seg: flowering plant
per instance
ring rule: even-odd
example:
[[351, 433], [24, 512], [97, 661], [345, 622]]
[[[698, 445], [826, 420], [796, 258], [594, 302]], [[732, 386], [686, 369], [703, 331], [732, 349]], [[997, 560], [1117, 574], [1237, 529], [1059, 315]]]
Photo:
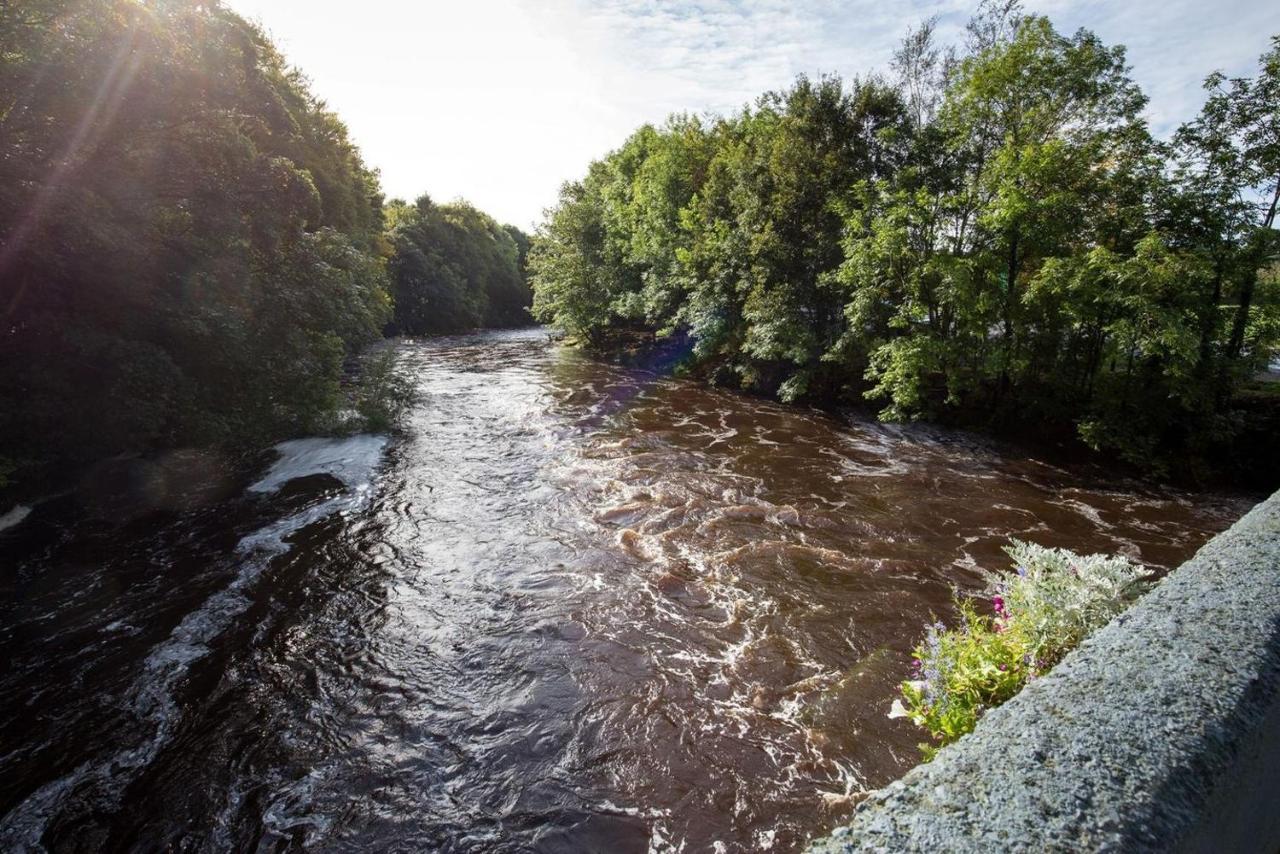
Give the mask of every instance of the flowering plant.
[[914, 679], [901, 684], [902, 698], [893, 702], [890, 717], [907, 717], [930, 733], [932, 742], [921, 746], [928, 759], [939, 748], [972, 731], [982, 713], [1014, 696], [1027, 681], [1048, 672], [1068, 652], [1121, 611], [1149, 587], [1150, 571], [1122, 557], [1085, 556], [1015, 540], [1006, 549], [1016, 568], [1015, 574], [984, 572], [987, 584], [982, 596], [989, 600], [992, 614], [980, 613], [971, 598], [956, 598], [961, 624], [949, 630], [938, 621], [928, 627], [924, 641], [915, 648]]

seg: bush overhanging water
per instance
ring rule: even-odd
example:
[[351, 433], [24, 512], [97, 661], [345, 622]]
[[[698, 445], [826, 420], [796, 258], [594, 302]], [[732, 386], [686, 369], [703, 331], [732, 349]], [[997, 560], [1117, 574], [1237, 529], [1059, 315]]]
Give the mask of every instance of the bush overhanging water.
[[1149, 588], [1151, 571], [1122, 557], [1086, 556], [1015, 540], [1007, 550], [1017, 571], [1012, 574], [986, 572], [985, 596], [990, 600], [992, 615], [980, 613], [971, 600], [959, 599], [960, 625], [949, 630], [939, 622], [928, 627], [925, 639], [915, 650], [915, 679], [902, 683], [902, 699], [894, 701], [890, 717], [907, 717], [928, 732], [932, 741], [921, 746], [927, 757], [972, 730], [983, 713], [1013, 697], [1029, 680], [1045, 674], [1069, 652]]

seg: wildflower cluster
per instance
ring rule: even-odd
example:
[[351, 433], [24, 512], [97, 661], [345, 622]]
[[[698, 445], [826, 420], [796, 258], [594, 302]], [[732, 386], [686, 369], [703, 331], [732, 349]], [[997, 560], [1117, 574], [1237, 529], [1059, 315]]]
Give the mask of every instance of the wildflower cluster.
[[936, 622], [928, 627], [924, 641], [915, 649], [914, 678], [901, 685], [902, 698], [894, 702], [890, 717], [907, 717], [929, 732], [932, 742], [921, 746], [928, 759], [938, 749], [972, 730], [983, 712], [1013, 697], [1027, 681], [1047, 672], [1073, 648], [1125, 608], [1148, 588], [1150, 571], [1122, 557], [1084, 556], [1014, 540], [1006, 550], [1016, 567], [1016, 574], [986, 573], [987, 586], [983, 595], [989, 600], [992, 614], [980, 613], [972, 598], [957, 599], [961, 622], [951, 630]]

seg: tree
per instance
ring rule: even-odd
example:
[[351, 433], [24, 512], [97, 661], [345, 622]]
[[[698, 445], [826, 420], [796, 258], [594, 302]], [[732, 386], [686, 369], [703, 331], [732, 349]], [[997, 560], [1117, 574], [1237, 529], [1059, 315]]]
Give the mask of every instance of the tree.
[[1236, 391], [1276, 348], [1275, 214], [1280, 197], [1280, 43], [1267, 54], [1254, 80], [1212, 78], [1206, 110], [1167, 146], [1152, 139], [1140, 114], [1146, 99], [1129, 76], [1123, 48], [1107, 46], [1087, 30], [1061, 35], [1045, 17], [1025, 14], [1016, 0], [989, 0], [981, 5], [960, 48], [936, 45], [931, 20], [910, 32], [892, 62], [895, 83], [802, 79], [729, 117], [706, 120], [677, 116], [661, 127], [644, 127], [565, 190], [531, 249], [535, 313], [593, 347], [609, 346], [616, 332], [633, 330], [691, 338], [687, 367], [721, 382], [811, 401], [877, 400], [884, 419], [933, 418], [1068, 435], [1151, 468], [1224, 445], [1244, 423], [1233, 403]]
[[[1207, 77], [1205, 87], [1210, 94], [1198, 117], [1180, 128], [1175, 138], [1181, 187], [1186, 199], [1180, 212], [1200, 224], [1198, 237], [1213, 251], [1219, 271], [1215, 300], [1221, 298], [1223, 281], [1235, 285], [1236, 305], [1224, 354], [1228, 360], [1238, 359], [1244, 352], [1259, 270], [1277, 253], [1276, 216], [1280, 195], [1280, 37], [1272, 39], [1272, 49], [1260, 59], [1260, 74], [1253, 80], [1242, 78], [1228, 80], [1218, 72]], [[1203, 346], [1205, 360], [1209, 357], [1207, 341]]]
[[464, 201], [438, 206], [425, 194], [412, 205], [396, 200], [388, 204], [389, 238], [392, 249], [389, 265], [395, 298], [395, 328], [402, 333], [418, 334], [466, 330], [482, 326], [502, 326], [526, 322], [530, 295], [521, 268], [520, 251], [510, 231]]
[[310, 428], [326, 419], [333, 407], [343, 359], [379, 332], [391, 309], [378, 247], [383, 222], [377, 176], [365, 167], [340, 121], [313, 97], [262, 33], [219, 4], [141, 3], [131, 0], [50, 0], [6, 7], [0, 26], [0, 284], [5, 323], [0, 333], [0, 440], [7, 453], [28, 461], [72, 462], [187, 443], [248, 443]]

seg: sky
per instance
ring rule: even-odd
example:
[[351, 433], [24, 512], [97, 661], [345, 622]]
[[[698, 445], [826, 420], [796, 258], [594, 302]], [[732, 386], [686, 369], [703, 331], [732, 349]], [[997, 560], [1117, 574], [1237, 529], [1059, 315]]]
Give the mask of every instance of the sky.
[[[732, 112], [767, 90], [785, 88], [799, 73], [852, 76], [887, 70], [889, 56], [909, 27], [936, 14], [940, 40], [959, 42], [977, 0], [501, 0], [224, 0], [225, 4], [263, 25], [293, 64], [311, 79], [314, 92], [344, 119], [369, 166], [379, 169], [387, 196], [412, 199], [425, 192], [438, 202], [463, 197], [501, 221], [530, 230], [556, 198], [560, 184], [583, 176], [589, 162], [615, 148], [640, 124], [660, 122], [672, 112]], [[1147, 113], [1155, 133], [1165, 135], [1198, 110], [1204, 98], [1200, 83], [1211, 70], [1251, 76], [1271, 34], [1280, 34], [1280, 4], [1265, 0], [1024, 0], [1027, 11], [1047, 14], [1061, 32], [1090, 28], [1107, 44], [1126, 44], [1133, 74], [1151, 100]]]

